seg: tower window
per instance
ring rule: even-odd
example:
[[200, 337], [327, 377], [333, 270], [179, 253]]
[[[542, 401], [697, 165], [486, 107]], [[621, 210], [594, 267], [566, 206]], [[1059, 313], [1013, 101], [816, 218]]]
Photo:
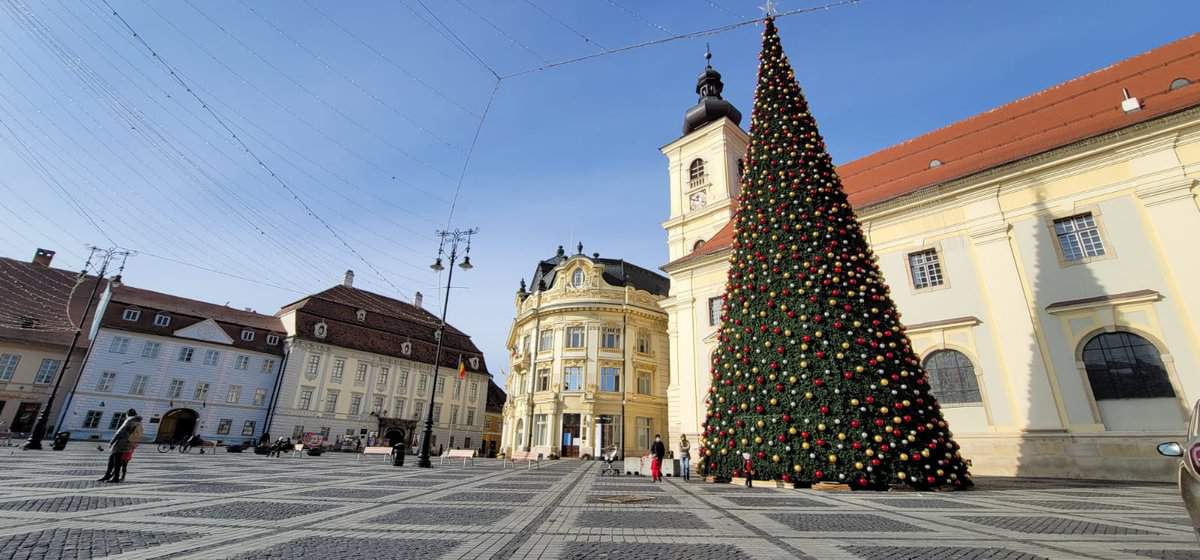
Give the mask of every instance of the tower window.
[[572, 275], [571, 286], [578, 288], [583, 286], [585, 281], [585, 275], [582, 269], [576, 269]]
[[705, 185], [707, 182], [707, 178], [705, 170], [705, 162], [701, 159], [697, 158], [690, 163], [689, 170], [689, 184], [691, 188], [696, 188]]

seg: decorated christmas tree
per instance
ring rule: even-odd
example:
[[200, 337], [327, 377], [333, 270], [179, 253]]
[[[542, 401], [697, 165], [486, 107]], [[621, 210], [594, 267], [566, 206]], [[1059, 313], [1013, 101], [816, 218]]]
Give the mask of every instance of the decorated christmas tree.
[[718, 349], [714, 354], [702, 449], [704, 465], [716, 478], [744, 477], [801, 483], [840, 482], [855, 488], [879, 489], [901, 482], [920, 489], [970, 487], [971, 480], [916, 354], [911, 348], [888, 288], [856, 218], [781, 44], [773, 18], [766, 18], [745, 169], [735, 219], [735, 236], [721, 320]]

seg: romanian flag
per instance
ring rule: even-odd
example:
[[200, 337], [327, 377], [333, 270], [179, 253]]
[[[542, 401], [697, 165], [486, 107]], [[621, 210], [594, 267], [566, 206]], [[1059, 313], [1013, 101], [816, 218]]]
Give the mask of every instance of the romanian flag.
[[461, 355], [460, 353], [458, 364], [458, 377], [461, 379], [465, 378], [466, 371], [465, 366]]

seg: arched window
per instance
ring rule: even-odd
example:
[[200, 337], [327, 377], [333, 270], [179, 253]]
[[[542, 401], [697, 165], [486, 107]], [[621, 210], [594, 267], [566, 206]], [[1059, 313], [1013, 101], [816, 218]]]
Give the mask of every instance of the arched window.
[[571, 285], [577, 288], [583, 286], [585, 281], [585, 277], [584, 273], [582, 269], [576, 269], [573, 273], [572, 278]]
[[514, 444], [514, 448], [520, 449], [525, 444], [524, 429], [524, 423], [523, 419], [518, 419], [516, 425], [516, 435]]
[[703, 240], [699, 240], [694, 243], [693, 250], [694, 251], [698, 250], [704, 245], [705, 241]]
[[689, 170], [689, 179], [693, 184], [704, 179], [705, 175], [705, 162], [701, 159], [697, 158], [690, 163]]
[[973, 364], [967, 356], [960, 352], [948, 349], [932, 352], [924, 361], [923, 365], [928, 374], [931, 392], [941, 404], [966, 404], [982, 402]]
[[1100, 333], [1088, 341], [1084, 347], [1082, 357], [1095, 400], [1157, 398], [1172, 398], [1176, 396], [1158, 350], [1153, 344], [1138, 335], [1126, 332]]

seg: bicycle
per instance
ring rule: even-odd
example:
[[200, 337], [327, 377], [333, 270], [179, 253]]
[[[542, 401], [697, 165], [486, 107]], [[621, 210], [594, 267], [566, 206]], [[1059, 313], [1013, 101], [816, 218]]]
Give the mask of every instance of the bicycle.
[[187, 439], [174, 442], [164, 442], [159, 444], [157, 448], [160, 453], [166, 453], [177, 448], [179, 453], [185, 454], [189, 452], [192, 447]]

